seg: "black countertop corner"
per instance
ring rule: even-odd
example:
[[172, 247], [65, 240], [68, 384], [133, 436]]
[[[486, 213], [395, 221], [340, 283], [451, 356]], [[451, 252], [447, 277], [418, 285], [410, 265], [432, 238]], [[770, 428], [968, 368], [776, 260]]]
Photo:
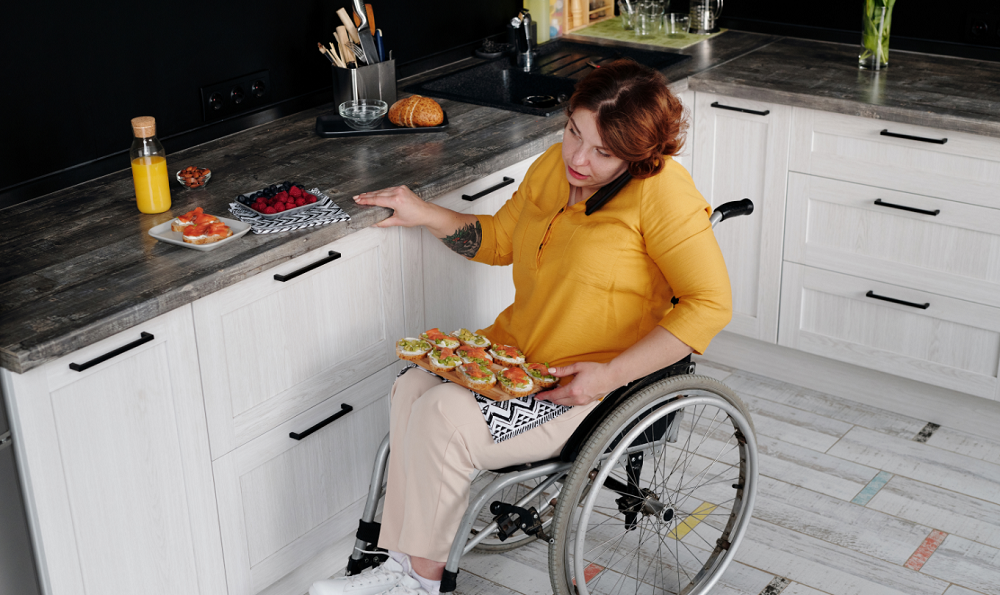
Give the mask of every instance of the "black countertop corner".
[[[217, 291], [389, 217], [388, 209], [356, 206], [351, 197], [363, 191], [406, 183], [424, 199], [432, 199], [540, 152], [560, 140], [565, 116], [538, 117], [441, 99], [451, 125], [445, 131], [426, 134], [324, 139], [314, 133], [316, 116], [336, 109], [330, 103], [168, 156], [171, 173], [188, 165], [212, 168], [212, 180], [203, 188], [194, 190], [172, 185], [172, 210], [157, 216], [138, 213], [128, 168], [0, 211], [0, 262], [0, 366], [19, 374]], [[731, 31], [680, 51], [693, 59], [663, 70], [675, 91], [696, 90], [996, 136], [1000, 136], [1000, 106], [995, 99], [1000, 86], [1000, 64], [896, 52], [892, 53], [890, 70], [874, 75], [856, 69], [856, 47]], [[157, 242], [146, 233], [152, 227], [199, 206], [207, 212], [225, 217], [236, 195], [288, 180], [319, 188], [352, 216], [350, 221], [279, 234], [249, 235], [208, 253]], [[472, 63], [468, 60], [400, 82], [400, 86]], [[574, 40], [606, 44], [592, 38], [568, 36]]]

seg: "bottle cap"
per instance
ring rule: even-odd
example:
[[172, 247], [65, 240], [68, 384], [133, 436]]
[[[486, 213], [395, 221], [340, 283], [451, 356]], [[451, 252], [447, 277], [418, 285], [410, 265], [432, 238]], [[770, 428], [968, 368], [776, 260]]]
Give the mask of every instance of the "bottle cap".
[[134, 133], [135, 136], [139, 138], [147, 138], [155, 136], [156, 129], [155, 118], [148, 116], [132, 118], [131, 122]]

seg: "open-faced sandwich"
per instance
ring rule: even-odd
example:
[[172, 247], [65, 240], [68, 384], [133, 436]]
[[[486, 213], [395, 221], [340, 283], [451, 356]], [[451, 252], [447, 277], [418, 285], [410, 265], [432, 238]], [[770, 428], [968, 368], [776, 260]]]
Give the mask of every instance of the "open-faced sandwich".
[[421, 339], [415, 338], [404, 338], [397, 342], [396, 347], [397, 356], [405, 360], [416, 361], [422, 359], [431, 349], [431, 344]]
[[175, 232], [183, 232], [185, 228], [194, 225], [195, 219], [203, 214], [203, 209], [200, 207], [196, 207], [195, 209], [175, 218], [171, 224], [171, 230]]
[[496, 382], [496, 375], [490, 370], [488, 366], [473, 362], [471, 363], [462, 364], [458, 369], [471, 388], [482, 390], [492, 387]]
[[505, 367], [519, 366], [525, 362], [525, 358], [523, 353], [515, 347], [511, 346], [497, 344], [493, 344], [492, 348], [488, 352], [493, 358], [495, 362]]
[[455, 354], [452, 349], [435, 347], [427, 355], [430, 368], [434, 371], [453, 371], [455, 368], [463, 363], [461, 358]]
[[534, 383], [544, 390], [558, 384], [559, 378], [548, 373], [548, 363], [525, 363], [520, 366], [532, 379]]
[[529, 395], [534, 390], [533, 382], [530, 376], [521, 367], [511, 367], [502, 369], [498, 374], [498, 378], [501, 389], [506, 393], [515, 397], [520, 397]]
[[421, 334], [421, 338], [430, 342], [437, 347], [441, 348], [454, 349], [459, 347], [462, 343], [457, 338], [450, 336], [444, 334], [439, 328], [435, 327]]
[[485, 336], [475, 334], [468, 330], [469, 329], [462, 328], [450, 334], [460, 340], [463, 345], [472, 347], [489, 348], [492, 343]]
[[464, 363], [479, 363], [487, 366], [493, 362], [493, 358], [487, 353], [485, 349], [465, 346], [461, 346], [455, 350], [456, 354], [461, 358]]
[[217, 242], [232, 236], [232, 231], [226, 224], [209, 215], [215, 222], [199, 224], [197, 222], [193, 225], [185, 227], [183, 233], [183, 241], [187, 243], [196, 244], [207, 244]]

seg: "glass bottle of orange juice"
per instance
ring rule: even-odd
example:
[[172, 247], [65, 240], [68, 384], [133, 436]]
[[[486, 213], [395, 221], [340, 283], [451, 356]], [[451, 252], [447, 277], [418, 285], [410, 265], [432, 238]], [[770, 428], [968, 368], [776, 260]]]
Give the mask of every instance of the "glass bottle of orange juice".
[[153, 214], [168, 211], [171, 206], [168, 174], [164, 148], [155, 135], [155, 120], [152, 116], [132, 118], [131, 123], [135, 137], [130, 150], [131, 166], [138, 209], [143, 213]]

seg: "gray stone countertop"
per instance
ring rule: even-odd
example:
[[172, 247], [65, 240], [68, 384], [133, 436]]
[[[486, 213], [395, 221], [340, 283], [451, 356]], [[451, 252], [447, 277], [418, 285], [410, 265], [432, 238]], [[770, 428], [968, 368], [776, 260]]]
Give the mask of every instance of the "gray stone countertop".
[[[211, 168], [214, 177], [204, 188], [191, 190], [172, 185], [172, 210], [159, 215], [141, 215], [135, 207], [131, 176], [127, 169], [0, 211], [0, 262], [0, 366], [21, 373], [217, 291], [387, 218], [389, 210], [355, 205], [351, 197], [366, 190], [405, 184], [427, 201], [537, 153], [560, 140], [565, 116], [538, 117], [441, 99], [450, 124], [446, 131], [410, 135], [322, 138], [313, 133], [316, 116], [334, 110], [332, 105], [321, 106], [168, 156], [171, 173], [188, 165]], [[694, 89], [879, 117], [914, 115], [957, 125], [974, 122], [1000, 131], [1000, 109], [976, 114], [942, 98], [915, 103], [905, 89], [916, 84], [926, 97], [936, 86], [915, 65], [927, 63], [938, 73], [954, 62], [975, 67], [957, 68], [947, 76], [961, 78], [964, 90], [995, 86], [1000, 65], [936, 57], [911, 58], [895, 52], [886, 99], [872, 103], [852, 62], [848, 47], [732, 31], [681, 51], [693, 59], [664, 70], [675, 91]], [[352, 216], [350, 221], [278, 234], [248, 235], [208, 253], [158, 242], [147, 234], [150, 228], [198, 206], [212, 214], [226, 216], [234, 196], [287, 180], [319, 188]], [[981, 105], [986, 91], [967, 91], [968, 104]], [[855, 90], [830, 91], [853, 75]], [[797, 63], [799, 75], [815, 76], [815, 81], [792, 80]], [[811, 51], [815, 64], [805, 64], [805, 50]], [[580, 41], [603, 43], [591, 38], [569, 36]]]
[[995, 137], [1000, 137], [1000, 63], [890, 50], [889, 68], [879, 72], [861, 70], [856, 66], [859, 46], [783, 38], [710, 70], [703, 71], [689, 78], [688, 85], [692, 90], [762, 101]]

